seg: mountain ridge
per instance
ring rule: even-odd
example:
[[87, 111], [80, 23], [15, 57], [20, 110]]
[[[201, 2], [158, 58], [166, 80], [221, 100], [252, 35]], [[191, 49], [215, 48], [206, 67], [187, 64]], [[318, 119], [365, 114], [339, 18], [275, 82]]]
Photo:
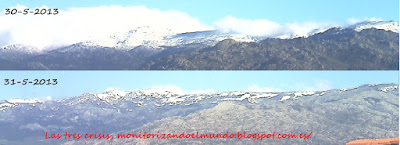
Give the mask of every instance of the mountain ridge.
[[[167, 28], [155, 30], [147, 26], [142, 26], [132, 29], [127, 32], [119, 32], [112, 35], [107, 38], [84, 41], [73, 44], [71, 45], [80, 44], [90, 47], [107, 47], [119, 49], [125, 49], [129, 50], [139, 46], [144, 46], [148, 48], [159, 49], [163, 47], [168, 47], [196, 43], [206, 44], [209, 46], [215, 45], [219, 41], [227, 39], [233, 39], [240, 42], [257, 42], [267, 38], [289, 39], [300, 38], [306, 38], [333, 28], [348, 29], [359, 31], [367, 29], [377, 29], [399, 33], [399, 23], [394, 21], [365, 21], [347, 26], [335, 26], [326, 28], [316, 29], [306, 34], [298, 34], [275, 36], [262, 36], [234, 33], [228, 33], [217, 30], [211, 30], [190, 32], [178, 33], [172, 32], [172, 30]], [[34, 47], [28, 46], [21, 44], [13, 44], [4, 46], [3, 49], [14, 49], [21, 51], [17, 46], [24, 46], [28, 52], [34, 51]]]
[[[115, 139], [111, 141], [107, 140], [86, 140], [82, 139], [78, 141], [43, 139], [45, 132], [54, 133], [85, 133], [104, 132], [112, 134], [115, 138], [118, 133], [139, 133], [139, 131], [169, 133], [186, 131], [187, 132], [198, 131], [202, 133], [213, 133], [245, 131], [249, 133], [259, 133], [271, 131], [288, 133], [307, 132], [313, 131], [313, 135], [308, 141], [298, 140], [269, 140], [268, 144], [311, 144], [320, 143], [332, 145], [357, 139], [361, 137], [392, 137], [398, 135], [398, 84], [368, 84], [357, 87], [309, 92], [300, 91], [288, 92], [242, 92], [232, 91], [202, 94], [180, 94], [168, 89], [164, 90], [151, 90], [122, 91], [114, 89], [110, 89], [100, 93], [89, 93], [59, 100], [42, 101], [36, 100], [18, 100], [0, 101], [1, 108], [8, 107], [0, 111], [0, 144], [14, 145], [25, 144], [114, 144], [141, 143], [142, 139]], [[217, 143], [242, 144], [258, 144], [259, 142], [232, 139], [226, 140], [193, 140], [189, 139], [181, 140], [172, 139], [168, 140], [147, 140], [154, 144], [170, 144], [174, 143], [181, 144], [213, 144]], [[286, 100], [281, 100], [286, 96], [291, 96]]]
[[[124, 42], [117, 46], [112, 45], [105, 47], [93, 43], [83, 42], [39, 52], [29, 51], [30, 52], [21, 51], [26, 46], [14, 45], [19, 49], [13, 50], [9, 48], [0, 50], [0, 58], [1, 70], [398, 70], [399, 34], [388, 30], [399, 23], [390, 21], [388, 22], [374, 22], [355, 24], [346, 29], [335, 27], [321, 31], [315, 30], [311, 36], [294, 36], [290, 39], [272, 38], [239, 34], [220, 33], [215, 31], [209, 31], [177, 34], [159, 42], [159, 38], [164, 39], [164, 36], [156, 37], [155, 41], [146, 40], [146, 44], [134, 45], [130, 46], [131, 42]], [[142, 32], [147, 38], [153, 35]], [[158, 45], [162, 43], [166, 45]]]
[[[61, 102], [68, 102], [73, 99], [77, 101], [69, 104], [77, 104], [92, 100], [96, 100], [101, 101], [106, 104], [112, 105], [119, 101], [130, 101], [133, 99], [138, 99], [144, 101], [151, 99], [159, 99], [164, 104], [181, 105], [188, 101], [190, 105], [195, 102], [201, 101], [215, 97], [221, 97], [218, 101], [242, 101], [247, 100], [248, 103], [257, 103], [257, 99], [271, 99], [277, 97], [273, 100], [279, 100], [280, 102], [284, 102], [288, 100], [296, 101], [298, 98], [306, 96], [323, 96], [330, 92], [341, 92], [341, 93], [362, 88], [374, 87], [381, 86], [376, 90], [386, 93], [398, 89], [398, 84], [367, 84], [350, 88], [311, 91], [295, 91], [273, 92], [242, 91], [231, 91], [194, 93], [184, 92], [182, 90], [174, 88], [161, 88], [141, 89], [133, 91], [126, 91], [115, 88], [111, 88], [99, 93], [86, 93], [74, 97], [58, 100], [52, 100], [28, 99], [16, 99], [0, 100], [0, 111], [17, 106], [21, 104], [42, 104], [47, 102], [47, 101], [60, 103]], [[136, 103], [137, 104], [142, 104], [144, 103]], [[289, 95], [289, 98], [285, 97]]]

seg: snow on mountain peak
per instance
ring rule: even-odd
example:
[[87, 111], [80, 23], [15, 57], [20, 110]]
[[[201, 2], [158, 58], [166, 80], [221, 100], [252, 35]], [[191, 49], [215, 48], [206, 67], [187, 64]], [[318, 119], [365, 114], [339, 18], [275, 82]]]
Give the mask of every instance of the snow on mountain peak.
[[224, 33], [217, 30], [210, 30], [190, 32], [177, 32], [171, 29], [167, 28], [162, 28], [146, 26], [143, 26], [132, 29], [127, 32], [121, 32], [115, 33], [111, 35], [97, 38], [93, 40], [86, 41], [81, 44], [88, 46], [95, 46], [110, 47], [120, 49], [131, 49], [140, 46], [144, 46], [149, 48], [158, 49], [162, 49], [163, 46], [174, 46], [190, 44], [203, 44], [206, 46], [212, 46], [221, 41], [227, 39], [233, 39], [237, 41], [244, 42], [253, 42], [264, 39], [267, 37], [254, 36], [243, 34]]
[[[212, 30], [189, 32], [179, 32], [166, 28], [162, 28], [146, 26], [138, 27], [127, 32], [116, 33], [110, 36], [86, 42], [86, 45], [91, 45], [117, 48], [124, 49], [131, 49], [138, 46], [144, 46], [150, 48], [161, 49], [165, 46], [174, 46], [190, 44], [202, 44], [206, 46], [212, 46], [221, 41], [227, 39], [232, 39], [241, 42], [256, 42], [268, 38], [292, 39], [295, 38], [306, 38], [319, 33], [322, 33], [332, 28], [342, 28], [339, 26], [329, 25], [317, 26], [313, 29], [307, 29], [300, 31], [295, 30], [301, 26], [294, 25], [292, 29], [293, 33], [282, 33], [282, 35], [271, 36], [263, 35], [258, 36], [249, 34], [224, 32], [219, 30]], [[348, 27], [342, 27], [345, 28], [354, 29], [355, 31], [359, 31], [372, 28], [399, 33], [399, 23], [394, 21], [364, 21]]]
[[108, 89], [104, 92], [103, 93], [93, 94], [101, 100], [102, 100], [106, 102], [111, 102], [119, 99], [124, 97], [130, 93], [128, 92], [127, 92], [120, 90], [112, 88]]
[[105, 93], [110, 94], [121, 96], [125, 96], [130, 93], [125, 91], [124, 91], [114, 88], [108, 88]]
[[214, 93], [207, 94], [197, 93], [185, 93], [180, 89], [176, 87], [170, 87], [146, 89], [138, 90], [129, 92], [116, 89], [108, 89], [104, 93], [90, 94], [83, 94], [83, 95], [66, 99], [57, 101], [46, 101], [46, 102], [39, 100], [15, 99], [11, 99], [3, 101], [0, 101], [0, 112], [8, 108], [13, 108], [22, 105], [30, 105], [35, 106], [37, 103], [42, 104], [54, 103], [54, 102], [72, 106], [84, 103], [96, 104], [100, 106], [104, 103], [107, 105], [114, 105], [114, 109], [120, 109], [116, 107], [123, 105], [124, 106], [129, 104], [126, 103], [132, 103], [139, 107], [155, 104], [152, 107], [160, 108], [164, 106], [185, 105], [190, 105], [198, 103], [213, 103], [211, 104], [220, 103], [226, 101], [246, 101], [250, 103], [257, 103], [267, 99], [278, 101], [283, 103], [287, 101], [295, 101], [301, 99], [307, 99], [307, 97], [321, 97], [331, 93], [346, 93], [365, 89], [379, 91], [386, 93], [395, 92], [398, 88], [398, 86], [393, 84], [377, 84], [375, 85], [364, 85], [359, 87], [355, 87], [343, 90], [331, 90], [311, 92], [306, 91], [286, 92], [260, 92], [238, 91], [233, 91]]
[[30, 99], [11, 99], [6, 101], [9, 103], [14, 104], [31, 104], [42, 103], [44, 102], [38, 99], [28, 100]]
[[29, 104], [33, 106], [34, 106], [39, 103], [39, 104], [43, 104], [44, 102], [44, 101], [37, 99], [10, 99], [3, 102], [0, 101], [0, 111], [5, 110], [7, 108], [11, 108], [16, 107], [21, 104]]
[[399, 22], [391, 21], [364, 21], [351, 26], [348, 28], [351, 28], [358, 32], [363, 30], [366, 29], [371, 29], [373, 28], [387, 31], [391, 31], [397, 33], [399, 33]]
[[12, 44], [10, 45], [3, 46], [0, 48], [4, 51], [16, 52], [33, 53], [39, 53], [43, 51], [42, 49], [38, 49], [38, 48], [25, 45], [21, 44]]
[[127, 32], [121, 32], [115, 33], [112, 35], [98, 38], [94, 40], [87, 41], [85, 45], [94, 45], [106, 47], [113, 47], [123, 49], [123, 48], [130, 49], [134, 47], [141, 46], [147, 46], [153, 48], [158, 48], [161, 46], [168, 44], [166, 37], [171, 36], [175, 34], [177, 34], [170, 29], [146, 26], [141, 26], [143, 27], [138, 27], [134, 29], [132, 29]]
[[171, 40], [177, 44], [193, 44], [191, 43], [204, 44], [210, 46], [214, 45], [220, 41], [227, 39], [234, 39], [235, 41], [244, 42], [255, 42], [266, 38], [268, 37], [260, 36], [254, 36], [246, 34], [225, 33], [217, 30], [212, 30], [210, 31], [205, 31], [193, 32], [177, 34], [170, 39]]
[[[97, 35], [94, 37], [89, 39], [72, 45], [79, 44], [79, 49], [84, 48], [111, 47], [111, 48], [131, 50], [136, 47], [141, 46], [153, 49], [163, 49], [166, 47], [180, 46], [190, 44], [200, 44], [205, 47], [208, 46], [213, 46], [219, 42], [226, 39], [232, 39], [239, 42], [257, 42], [267, 38], [291, 39], [296, 38], [306, 38], [319, 33], [322, 33], [332, 28], [348, 29], [352, 29], [356, 31], [360, 31], [366, 29], [372, 29], [372, 28], [399, 33], [399, 23], [394, 21], [365, 21], [347, 27], [338, 25], [310, 25], [310, 28], [303, 28], [306, 26], [297, 24], [291, 25], [284, 29], [278, 29], [283, 32], [273, 35], [256, 35], [228, 32], [224, 32], [218, 29], [212, 30], [202, 30], [189, 32], [181, 31], [166, 27], [148, 26], [141, 26], [130, 29], [121, 30], [117, 32], [113, 32], [109, 34], [104, 34], [103, 36]], [[1, 47], [4, 50], [15, 50], [15, 52], [40, 53], [42, 49], [31, 47], [21, 44], [14, 44]]]
[[185, 92], [178, 87], [156, 87], [158, 88], [146, 89], [145, 89], [137, 91], [137, 93], [138, 93], [145, 96], [149, 96], [154, 95], [152, 96], [156, 95], [165, 96], [183, 95], [186, 94]]

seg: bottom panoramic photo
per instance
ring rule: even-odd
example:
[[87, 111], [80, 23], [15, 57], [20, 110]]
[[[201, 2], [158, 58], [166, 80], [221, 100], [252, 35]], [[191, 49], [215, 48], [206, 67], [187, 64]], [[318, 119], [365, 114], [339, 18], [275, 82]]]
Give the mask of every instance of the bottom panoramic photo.
[[332, 145], [345, 144], [349, 145], [362, 144], [399, 144], [399, 104], [398, 71], [243, 71], [239, 72], [223, 71], [142, 71], [136, 72], [126, 71], [100, 71], [96, 72], [74, 71], [61, 71], [1, 72], [0, 103], [0, 145], [24, 145], [28, 144], [49, 145], [55, 144], [72, 145], [153, 144], [269, 144], [273, 145], [284, 144], [321, 144]]

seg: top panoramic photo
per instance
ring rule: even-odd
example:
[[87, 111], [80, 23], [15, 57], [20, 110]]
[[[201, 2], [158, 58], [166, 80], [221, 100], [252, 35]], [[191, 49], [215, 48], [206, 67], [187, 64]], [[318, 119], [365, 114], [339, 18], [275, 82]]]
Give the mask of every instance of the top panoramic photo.
[[68, 0], [20, 0], [16, 1], [2, 1], [0, 5], [1, 10], [0, 17], [0, 70], [399, 70], [399, 0], [375, 0], [359, 1], [337, 0], [312, 0], [304, 1], [282, 0], [243, 0], [239, 1], [225, 0], [116, 0], [90, 1]]

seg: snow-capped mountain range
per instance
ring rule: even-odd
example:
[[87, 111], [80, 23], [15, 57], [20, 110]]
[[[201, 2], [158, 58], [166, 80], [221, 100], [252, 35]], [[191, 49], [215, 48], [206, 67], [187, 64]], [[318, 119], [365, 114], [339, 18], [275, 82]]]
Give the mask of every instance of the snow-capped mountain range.
[[399, 33], [399, 23], [394, 21], [366, 21], [364, 22], [358, 23], [354, 25], [349, 26], [348, 28], [353, 29], [357, 31], [361, 31], [365, 29], [369, 29], [373, 28], [387, 31], [391, 31], [397, 33]]
[[[397, 84], [372, 84], [355, 87], [312, 92], [306, 91], [282, 92], [263, 92], [231, 91], [212, 93], [186, 93], [173, 88], [153, 89], [145, 89], [133, 91], [124, 91], [116, 89], [110, 89], [100, 93], [89, 93], [59, 100], [49, 100], [45, 101], [21, 99], [12, 99], [0, 101], [0, 144], [12, 145], [29, 144], [47, 145], [62, 144], [66, 145], [77, 144], [140, 144], [133, 139], [125, 140], [121, 139], [107, 140], [99, 143], [98, 139], [44, 139], [45, 134], [69, 133], [94, 134], [106, 132], [115, 136], [121, 133], [158, 132], [178, 132], [182, 129], [188, 132], [194, 131], [214, 130], [219, 131], [231, 130], [260, 131], [270, 130], [285, 132], [284, 130], [277, 130], [283, 127], [293, 129], [286, 132], [305, 132], [298, 128], [312, 129], [315, 134], [328, 133], [329, 136], [338, 137], [333, 139], [322, 139], [317, 142], [327, 141], [325, 144], [337, 144], [337, 140], [341, 140], [345, 137], [351, 136], [349, 140], [365, 136], [369, 138], [378, 136], [374, 134], [369, 136], [371, 132], [365, 132], [365, 130], [373, 130], [380, 131], [382, 135], [392, 137], [398, 135], [398, 101], [399, 97]], [[267, 125], [275, 128], [256, 130]], [[211, 144], [203, 141], [207, 140], [198, 140], [205, 144]], [[284, 142], [278, 144], [297, 144]], [[342, 134], [337, 132], [347, 132]]]
[[131, 49], [139, 46], [143, 46], [147, 48], [157, 49], [161, 49], [164, 47], [168, 47], [184, 45], [189, 44], [202, 44], [206, 46], [212, 46], [221, 41], [225, 39], [233, 39], [242, 42], [253, 42], [264, 39], [267, 37], [258, 36], [254, 36], [243, 34], [224, 33], [216, 30], [194, 32], [180, 33], [174, 33], [169, 29], [163, 29], [155, 30], [149, 27], [138, 27], [126, 33], [118, 33], [108, 38], [92, 40], [81, 43], [87, 46], [91, 46], [110, 47], [120, 49]]
[[[130, 102], [137, 105], [134, 106], [141, 107], [150, 105], [156, 108], [161, 108], [165, 106], [186, 105], [186, 106], [204, 102], [215, 103], [222, 101], [245, 101], [251, 103], [257, 103], [265, 99], [270, 99], [282, 102], [292, 100], [294, 101], [306, 96], [323, 96], [331, 92], [342, 93], [358, 89], [359, 87], [336, 90], [314, 91], [281, 92], [255, 92], [233, 91], [213, 93], [184, 93], [184, 92], [171, 89], [147, 89], [132, 91], [124, 91], [116, 89], [109, 89], [101, 93], [87, 93], [80, 96], [62, 100], [55, 101], [68, 106], [82, 104], [86, 102], [97, 102], [97, 105], [105, 104], [106, 105], [114, 105], [123, 102]], [[0, 111], [10, 108], [16, 107], [22, 104], [31, 104], [34, 108], [36, 104], [42, 104], [47, 102], [37, 99], [10, 99], [8, 100], [0, 101]], [[378, 87], [378, 90], [382, 92], [387, 93], [398, 89], [398, 85], [377, 84], [363, 85], [362, 87]]]
[[[333, 27], [313, 30], [307, 33], [301, 34], [284, 35], [271, 37], [263, 36], [256, 36], [245, 34], [228, 33], [215, 30], [180, 33], [175, 33], [170, 29], [162, 28], [155, 28], [146, 26], [131, 29], [127, 32], [119, 32], [112, 35], [98, 38], [91, 40], [80, 42], [81, 45], [93, 48], [98, 47], [105, 47], [130, 50], [140, 46], [152, 49], [162, 49], [166, 47], [180, 46], [190, 44], [200, 44], [206, 46], [212, 46], [221, 41], [227, 39], [232, 39], [241, 42], [256, 42], [268, 38], [290, 39], [302, 37], [305, 38], [312, 36], [319, 33], [322, 33], [332, 28], [336, 28], [338, 27]], [[352, 29], [356, 31], [360, 31], [366, 29], [377, 29], [399, 33], [399, 23], [394, 21], [365, 21], [352, 25], [338, 28], [342, 29]], [[41, 53], [43, 49], [39, 49], [21, 44], [12, 44], [1, 47], [5, 50], [14, 50], [19, 52], [32, 53]], [[49, 48], [48, 50], [57, 49], [55, 48]]]

